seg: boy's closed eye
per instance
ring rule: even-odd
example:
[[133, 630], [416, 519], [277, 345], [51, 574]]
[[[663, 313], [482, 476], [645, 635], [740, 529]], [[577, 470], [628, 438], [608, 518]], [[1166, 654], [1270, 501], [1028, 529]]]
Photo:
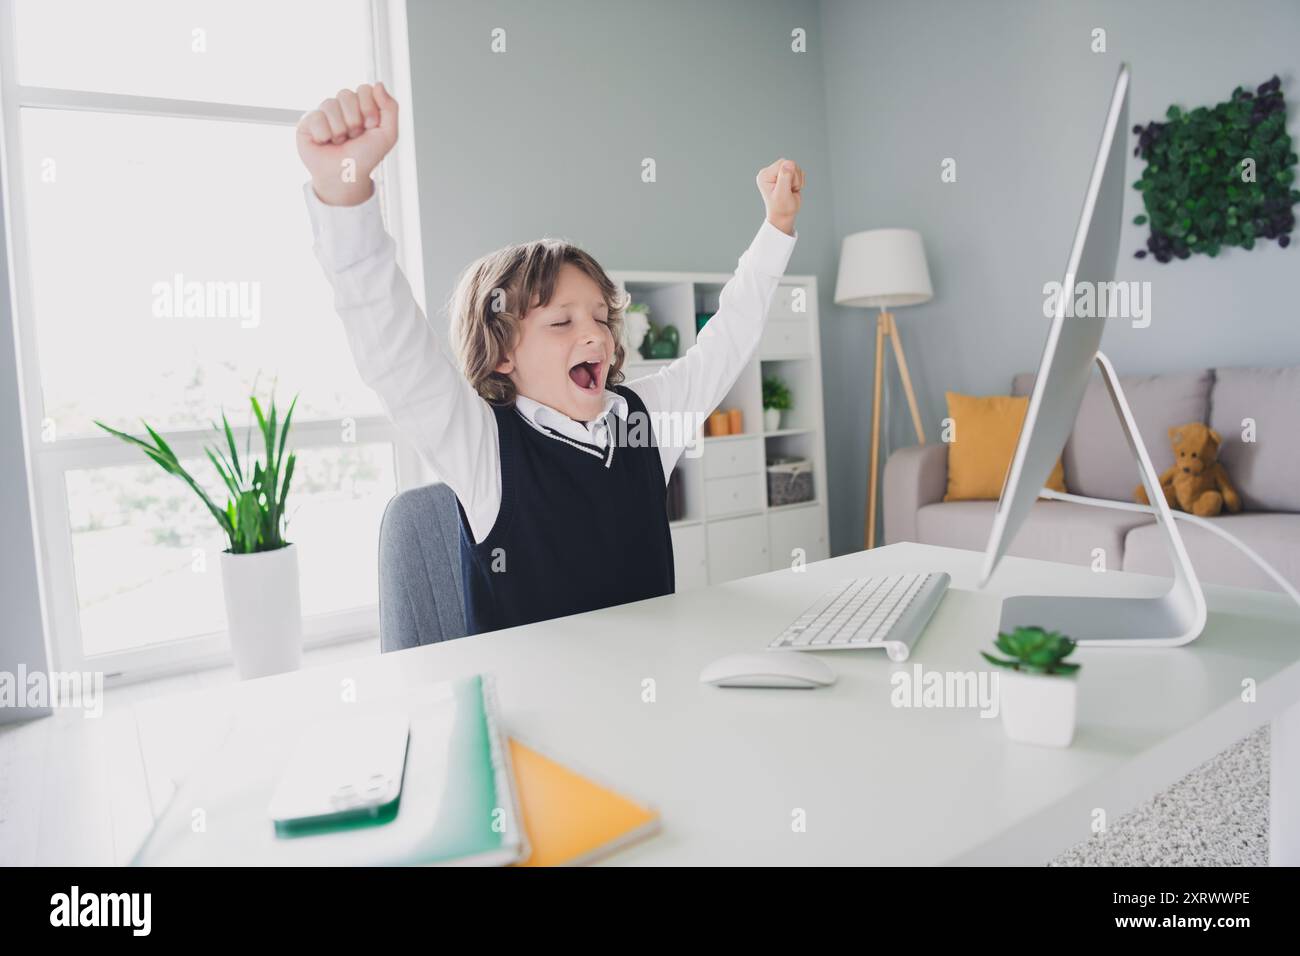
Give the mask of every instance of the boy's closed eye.
[[[551, 327], [561, 327], [571, 325], [571, 319], [564, 317], [566, 318], [549, 323]], [[598, 323], [607, 326], [609, 325], [609, 320], [607, 316], [599, 315], [595, 316], [595, 318]]]

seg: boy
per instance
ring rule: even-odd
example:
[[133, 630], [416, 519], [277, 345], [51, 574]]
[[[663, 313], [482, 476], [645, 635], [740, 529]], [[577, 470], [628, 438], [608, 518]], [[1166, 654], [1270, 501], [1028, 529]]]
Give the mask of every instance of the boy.
[[335, 291], [335, 303], [362, 379], [378, 393], [388, 414], [457, 497], [466, 617], [471, 634], [658, 596], [674, 591], [673, 555], [666, 510], [665, 483], [685, 448], [671, 422], [701, 421], [727, 393], [756, 347], [772, 297], [792, 251], [804, 177], [797, 165], [782, 159], [758, 172], [767, 218], [720, 296], [719, 308], [685, 355], [654, 374], [623, 385], [621, 329], [626, 302], [594, 258], [565, 242], [548, 239], [510, 246], [478, 259], [463, 272], [448, 307], [459, 369], [443, 351], [396, 264], [393, 239], [384, 231], [370, 175], [397, 140], [398, 105], [381, 83], [343, 91], [303, 117], [297, 129], [298, 151], [312, 178], [304, 187], [318, 257]]

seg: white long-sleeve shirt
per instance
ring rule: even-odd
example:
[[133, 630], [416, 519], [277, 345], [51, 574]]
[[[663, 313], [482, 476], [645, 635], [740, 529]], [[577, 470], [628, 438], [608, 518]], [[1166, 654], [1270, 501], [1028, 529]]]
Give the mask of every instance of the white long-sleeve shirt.
[[[354, 206], [329, 206], [319, 199], [308, 181], [304, 190], [314, 237], [314, 252], [334, 290], [335, 305], [362, 381], [376, 391], [387, 414], [460, 501], [476, 543], [483, 540], [494, 525], [502, 501], [497, 423], [491, 407], [464, 378], [417, 304], [405, 277], [396, 264], [396, 244], [383, 225], [377, 189], [367, 201]], [[764, 221], [720, 295], [718, 310], [699, 333], [695, 344], [676, 360], [652, 374], [625, 383], [644, 403], [652, 423], [707, 416], [721, 401], [756, 350], [771, 302], [797, 240]], [[610, 439], [609, 414], [627, 417], [626, 400], [607, 390], [601, 417], [584, 424], [525, 396], [517, 396], [516, 409], [533, 427], [550, 427], [579, 442], [604, 447]], [[670, 474], [687, 446], [656, 433], [665, 478]]]

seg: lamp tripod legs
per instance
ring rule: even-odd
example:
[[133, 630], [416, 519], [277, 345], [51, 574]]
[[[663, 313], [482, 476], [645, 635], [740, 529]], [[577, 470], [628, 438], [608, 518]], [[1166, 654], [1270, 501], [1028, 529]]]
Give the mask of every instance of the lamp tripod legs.
[[872, 431], [870, 455], [870, 472], [866, 527], [866, 546], [868, 550], [874, 547], [875, 541], [877, 503], [877, 485], [883, 376], [884, 340], [888, 324], [887, 313], [882, 311], [878, 317], [875, 342], [874, 379], [872, 411]]
[[895, 357], [898, 364], [901, 379], [919, 445], [925, 445], [925, 436], [909, 371], [898, 330], [892, 313], [887, 313], [889, 325], [889, 333]]
[[888, 336], [897, 363], [906, 399], [919, 445], [925, 443], [925, 437], [910, 374], [897, 328], [892, 313], [882, 310], [877, 318], [872, 411], [872, 428], [869, 485], [867, 507], [865, 545], [867, 549], [874, 548], [876, 537], [876, 518], [878, 494], [881, 410], [884, 382], [884, 340]]

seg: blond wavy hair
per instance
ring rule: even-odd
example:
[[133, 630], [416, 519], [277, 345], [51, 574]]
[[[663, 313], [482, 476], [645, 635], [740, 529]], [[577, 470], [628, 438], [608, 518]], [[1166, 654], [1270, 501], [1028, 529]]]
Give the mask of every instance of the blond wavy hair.
[[495, 405], [512, 405], [517, 394], [513, 381], [495, 370], [519, 340], [520, 324], [534, 300], [540, 308], [550, 303], [561, 268], [570, 262], [597, 283], [608, 309], [608, 322], [615, 344], [614, 358], [606, 382], [606, 388], [622, 382], [625, 351], [622, 340], [624, 310], [631, 299], [618, 288], [595, 259], [583, 250], [563, 240], [546, 238], [508, 246], [477, 259], [461, 272], [447, 306], [453, 350], [462, 373], [481, 397]]

